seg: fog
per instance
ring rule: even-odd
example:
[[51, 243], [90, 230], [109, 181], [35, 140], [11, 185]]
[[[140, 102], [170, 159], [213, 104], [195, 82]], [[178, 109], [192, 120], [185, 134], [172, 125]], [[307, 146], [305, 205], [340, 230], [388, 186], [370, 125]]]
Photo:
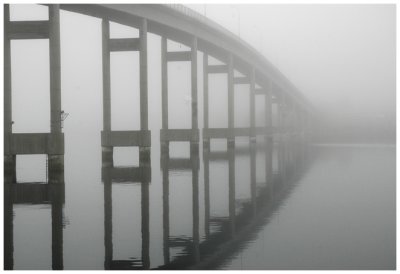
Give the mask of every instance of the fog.
[[[295, 132], [281, 132], [279, 127], [272, 135], [259, 134], [255, 140], [246, 135], [233, 139], [230, 133], [203, 143], [203, 52], [197, 52], [198, 114], [199, 143], [193, 138], [185, 142], [165, 140], [162, 134], [161, 37], [148, 32], [148, 128], [151, 132], [151, 146], [144, 130], [138, 138], [127, 131], [140, 129], [140, 57], [138, 51], [110, 52], [111, 112], [111, 128], [115, 140], [107, 140], [108, 128], [102, 138], [103, 117], [102, 19], [60, 10], [61, 67], [61, 108], [68, 115], [62, 123], [64, 136], [63, 145], [57, 144], [59, 134], [39, 135], [5, 134], [4, 177], [4, 260], [6, 269], [222, 269], [396, 269], [395, 128], [396, 5], [185, 5], [224, 27], [256, 49], [298, 89], [313, 110], [306, 126]], [[12, 133], [50, 133], [49, 40], [11, 40], [12, 112]], [[188, 129], [192, 127], [192, 111], [191, 62], [168, 62], [168, 129]], [[209, 128], [228, 128], [228, 75], [208, 74]], [[234, 85], [234, 128], [248, 128], [250, 124], [249, 84]], [[39, 5], [10, 5], [11, 20], [48, 20], [48, 7]], [[110, 22], [110, 38], [136, 38], [139, 34], [137, 29]], [[255, 96], [256, 127], [264, 127], [265, 121], [265, 96]], [[190, 48], [168, 39], [168, 51], [182, 51]], [[273, 126], [280, 126], [277, 104], [272, 104]], [[209, 57], [209, 64], [220, 64], [220, 60]], [[186, 132], [177, 138], [188, 139]]]
[[[394, 132], [395, 120], [395, 5], [242, 5], [187, 5], [234, 33], [257, 49], [291, 81], [317, 111], [316, 117], [322, 118], [322, 125], [326, 121], [351, 128], [366, 124]], [[61, 10], [62, 108], [70, 114], [64, 126], [100, 127], [102, 97], [100, 19], [85, 16]], [[49, 131], [48, 40], [20, 41], [12, 41], [13, 132]], [[112, 126], [114, 130], [139, 129], [138, 106], [139, 91], [138, 78], [138, 52], [119, 52], [111, 54]], [[190, 63], [169, 63], [169, 100], [177, 103], [170, 111], [170, 127], [190, 127], [190, 116], [190, 106]], [[159, 124], [161, 119], [160, 106], [160, 37], [149, 33], [149, 83], [150, 125]], [[221, 110], [227, 114], [226, 100], [217, 100], [226, 96], [227, 88], [223, 75], [210, 75], [210, 90], [217, 89], [218, 93], [210, 92], [210, 112]], [[11, 5], [11, 20], [28, 20], [47, 19], [47, 7], [34, 5]], [[235, 125], [242, 126], [249, 122], [246, 86], [236, 86], [235, 91], [236, 98]], [[113, 23], [111, 27], [111, 37], [137, 37], [137, 30]], [[199, 52], [199, 117], [201, 125], [202, 83], [202, 58]], [[221, 126], [227, 122], [227, 115], [219, 115], [212, 119], [213, 127]], [[83, 106], [90, 106], [91, 115], [80, 115]], [[184, 47], [169, 41], [170, 50]], [[262, 106], [257, 111], [262, 118]], [[32, 120], [32, 113], [38, 118]]]

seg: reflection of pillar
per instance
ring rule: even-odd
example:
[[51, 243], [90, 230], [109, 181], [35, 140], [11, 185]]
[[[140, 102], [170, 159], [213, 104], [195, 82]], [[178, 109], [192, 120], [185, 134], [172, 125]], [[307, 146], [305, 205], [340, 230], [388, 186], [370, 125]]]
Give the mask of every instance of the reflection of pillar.
[[228, 67], [228, 125], [229, 131], [228, 142], [228, 148], [233, 147], [235, 146], [234, 125], [234, 84], [233, 79], [234, 75], [233, 66], [233, 58], [232, 54], [229, 54]]
[[229, 148], [231, 149], [228, 149], [229, 175], [229, 212], [230, 228], [231, 236], [234, 236], [235, 232], [235, 156], [235, 152], [233, 148]]
[[199, 176], [197, 168], [193, 168], [195, 169], [192, 169], [192, 202], [193, 206], [192, 210], [193, 216], [193, 247], [193, 254], [194, 262], [197, 262], [196, 263], [200, 261], [199, 240], [199, 185], [198, 178]]
[[[169, 175], [168, 168], [163, 168], [162, 172], [163, 176], [163, 248], [164, 260], [164, 264], [168, 264], [170, 262], [169, 247]], [[168, 159], [164, 159], [165, 162]], [[165, 166], [169, 166], [166, 163]]]
[[60, 190], [62, 189], [54, 189], [53, 194], [53, 198], [51, 210], [52, 220], [52, 270], [63, 270], [63, 202], [62, 197], [63, 193]]
[[253, 142], [253, 144], [250, 144], [250, 179], [251, 199], [253, 216], [257, 215], [256, 214], [257, 206], [257, 201], [256, 182], [256, 146]]
[[198, 141], [194, 141], [194, 140], [198, 140], [197, 134], [198, 124], [198, 108], [197, 73], [197, 39], [195, 36], [192, 38], [191, 53], [191, 101], [192, 121], [191, 119], [192, 131], [191, 152], [198, 153], [198, 145], [199, 147]]
[[13, 236], [13, 214], [12, 193], [12, 189], [10, 185], [5, 185], [4, 188], [4, 270], [13, 270], [13, 253], [14, 249]]
[[[103, 131], [110, 132], [111, 130], [111, 105], [110, 82], [110, 59], [109, 40], [110, 34], [109, 25], [109, 21], [103, 19], [102, 24], [102, 60], [103, 82]], [[110, 162], [112, 166], [113, 158], [113, 146], [107, 147], [102, 146], [102, 154], [103, 162]]]
[[150, 265], [149, 248], [149, 197], [149, 182], [141, 182], [141, 211], [142, 223], [141, 227], [142, 235], [142, 259], [143, 269], [149, 269]]
[[[141, 27], [139, 28], [140, 34], [140, 57], [139, 55], [140, 61], [140, 124], [141, 130], [148, 131], [148, 76], [147, 53], [147, 19], [142, 18]], [[150, 147], [146, 147], [140, 146], [139, 149], [139, 159], [143, 160], [150, 161]]]
[[104, 269], [107, 270], [111, 269], [111, 264], [113, 257], [112, 231], [112, 185], [111, 181], [105, 181], [103, 182], [104, 186], [104, 238], [105, 252]]
[[205, 231], [206, 239], [209, 239], [210, 233], [210, 196], [209, 175], [209, 149], [204, 149], [203, 157], [204, 165], [204, 189], [205, 209]]
[[[208, 131], [209, 125], [209, 112], [208, 107], [209, 109], [208, 89], [209, 89], [208, 84], [208, 57], [207, 53], [203, 53], [203, 90], [204, 88], [203, 97], [203, 112], [204, 118], [203, 116], [204, 129]], [[210, 144], [210, 140], [207, 138], [206, 140], [204, 137], [203, 142], [203, 148], [209, 149]]]

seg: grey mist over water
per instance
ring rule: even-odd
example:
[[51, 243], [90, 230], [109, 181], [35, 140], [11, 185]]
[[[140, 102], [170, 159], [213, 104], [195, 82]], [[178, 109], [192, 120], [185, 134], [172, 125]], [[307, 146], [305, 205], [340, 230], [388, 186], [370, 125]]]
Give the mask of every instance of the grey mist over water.
[[[27, 183], [48, 182], [46, 155], [18, 155], [16, 162], [17, 187], [5, 189], [5, 267], [16, 269], [178, 269], [396, 269], [395, 179], [395, 145], [382, 143], [394, 142], [395, 122], [395, 5], [188, 5], [193, 9], [222, 25], [256, 48], [285, 74], [316, 109], [313, 138], [305, 140], [274, 138], [271, 144], [265, 136], [257, 136], [256, 144], [250, 142], [248, 137], [235, 137], [235, 148], [228, 147], [226, 140], [211, 140], [209, 151], [200, 140], [199, 152], [193, 152], [188, 142], [170, 142], [168, 158], [163, 152], [159, 134], [162, 127], [161, 37], [148, 32], [148, 122], [151, 133], [150, 161], [138, 174], [133, 167], [141, 165], [138, 147], [114, 147], [113, 169], [102, 158], [101, 132], [103, 123], [102, 19], [60, 10], [62, 110], [68, 113], [61, 130], [65, 133], [64, 183], [61, 190], [40, 188], [30, 191]], [[13, 133], [50, 132], [49, 44], [47, 40], [13, 40], [11, 44]], [[139, 51], [110, 53], [111, 111], [111, 130], [140, 130], [140, 104]], [[191, 129], [191, 66], [189, 62], [168, 63], [168, 124], [171, 129]], [[209, 128], [224, 128], [229, 123], [227, 75], [208, 75], [209, 93]], [[234, 87], [234, 127], [248, 127], [250, 122], [248, 84]], [[48, 20], [48, 7], [35, 5], [10, 5], [11, 20]], [[203, 129], [203, 53], [198, 51], [198, 129]], [[110, 22], [110, 38], [138, 37], [139, 30]], [[266, 124], [263, 99], [255, 101], [256, 127], [262, 127]], [[172, 51], [191, 50], [186, 46], [168, 40], [168, 49]], [[210, 57], [210, 65], [219, 63]]]

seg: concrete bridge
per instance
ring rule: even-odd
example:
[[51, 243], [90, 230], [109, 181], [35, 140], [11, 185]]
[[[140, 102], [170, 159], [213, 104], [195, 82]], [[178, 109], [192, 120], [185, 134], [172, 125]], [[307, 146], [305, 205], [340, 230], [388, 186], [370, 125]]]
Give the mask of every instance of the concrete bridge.
[[[84, 4], [48, 5], [49, 20], [33, 21], [10, 21], [9, 5], [4, 5], [4, 151], [6, 176], [15, 182], [16, 155], [27, 154], [48, 154], [48, 170], [63, 170], [64, 136], [61, 125], [62, 121], [60, 43], [60, 9], [96, 17], [102, 19], [103, 113], [103, 130], [101, 134], [101, 142], [103, 150], [103, 158], [112, 162], [113, 148], [117, 146], [134, 146], [139, 147], [140, 160], [148, 162], [150, 157], [151, 138], [148, 122], [148, 90], [147, 33], [153, 33], [161, 36], [162, 62], [162, 91], [162, 128], [159, 133], [163, 151], [168, 152], [169, 143], [174, 141], [189, 142], [193, 153], [197, 151], [201, 140], [205, 149], [209, 148], [209, 140], [215, 138], [222, 138], [227, 140], [228, 147], [233, 147], [237, 136], [248, 136], [254, 144], [257, 135], [265, 135], [270, 145], [274, 138], [296, 138], [305, 135], [309, 129], [308, 122], [313, 110], [301, 94], [284, 75], [248, 44], [220, 26], [203, 16], [180, 5], [98, 4], [100, 5]], [[49, 133], [13, 133], [11, 71], [11, 43], [13, 39], [49, 39], [50, 73], [50, 105], [51, 129]], [[116, 51], [138, 51], [140, 56], [140, 131], [111, 131], [110, 53]], [[191, 62], [191, 129], [170, 129], [168, 123], [168, 62]], [[216, 73], [227, 75], [228, 96], [228, 125], [224, 128], [209, 128], [209, 95], [208, 75]], [[235, 127], [234, 114], [234, 93], [235, 85], [248, 85], [250, 102], [250, 125], [245, 128]], [[198, 102], [197, 51], [203, 52], [204, 98], [204, 125], [201, 138], [198, 123]], [[110, 39], [110, 22], [114, 22], [139, 29], [139, 36], [135, 38]], [[261, 128], [255, 126], [255, 101], [258, 96], [264, 96], [266, 125]], [[190, 51], [169, 51], [167, 45], [168, 39], [189, 46]], [[209, 65], [209, 56], [221, 61], [220, 65]], [[235, 71], [239, 72], [242, 76], [235, 76]]]

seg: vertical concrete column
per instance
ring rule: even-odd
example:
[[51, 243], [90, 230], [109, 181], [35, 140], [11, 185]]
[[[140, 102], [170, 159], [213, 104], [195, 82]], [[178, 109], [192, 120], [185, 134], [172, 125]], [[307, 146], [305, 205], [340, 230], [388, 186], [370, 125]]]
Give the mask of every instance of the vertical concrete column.
[[8, 178], [4, 182], [16, 182], [16, 156], [10, 154], [10, 146], [12, 131], [12, 100], [11, 77], [11, 44], [9, 36], [9, 23], [10, 19], [9, 4], [4, 4], [4, 176]]
[[191, 153], [198, 153], [198, 146], [199, 148], [198, 139], [198, 134], [197, 136], [198, 130], [198, 93], [197, 70], [197, 37], [193, 36], [192, 38], [191, 53], [191, 101], [192, 121], [191, 119], [192, 130]]
[[[103, 132], [111, 132], [111, 92], [110, 69], [110, 57], [109, 42], [110, 36], [109, 21], [103, 18], [102, 23], [102, 63], [103, 85]], [[113, 147], [102, 147], [102, 153], [103, 163], [109, 163], [111, 166], [113, 163]]]
[[198, 179], [199, 171], [195, 168], [193, 169], [192, 170], [192, 200], [193, 206], [192, 204], [193, 224], [193, 254], [194, 262], [196, 263], [200, 261], [200, 254], [199, 245], [200, 241], [199, 224], [199, 184]]
[[[11, 83], [11, 44], [8, 33], [9, 31], [9, 23], [10, 17], [9, 8], [9, 4], [4, 4], [4, 129], [5, 139], [9, 137], [8, 135], [12, 133], [12, 104]], [[9, 148], [5, 146], [5, 151]], [[9, 144], [7, 143], [4, 144], [7, 145]]]
[[250, 92], [249, 96], [250, 96], [249, 100], [250, 106], [249, 104], [249, 108], [250, 114], [249, 112], [250, 122], [250, 141], [251, 143], [255, 143], [256, 141], [256, 134], [255, 115], [255, 72], [256, 74], [255, 68], [252, 68], [250, 78]]
[[111, 104], [110, 83], [110, 55], [109, 44], [110, 34], [109, 25], [109, 21], [103, 18], [102, 23], [102, 60], [103, 82], [103, 131], [111, 131]]
[[[140, 125], [142, 131], [148, 131], [148, 73], [147, 50], [147, 19], [142, 18], [141, 26], [139, 32], [140, 30]], [[150, 162], [150, 147], [139, 147], [139, 159], [142, 161]]]
[[265, 125], [267, 129], [266, 140], [265, 138], [266, 144], [266, 183], [269, 184], [272, 182], [273, 174], [273, 166], [272, 168], [273, 160], [273, 132], [272, 127], [273, 129], [272, 114], [273, 116], [272, 109], [272, 83], [270, 80], [268, 86], [269, 87], [265, 95]]
[[[50, 110], [51, 134], [59, 135], [61, 139], [61, 68], [60, 45], [60, 19], [59, 4], [51, 4], [49, 7], [49, 43], [50, 65]], [[48, 155], [49, 159], [48, 166], [49, 169], [62, 170], [64, 165], [64, 159], [63, 155]]]
[[236, 230], [236, 223], [235, 202], [235, 152], [233, 147], [229, 147], [231, 148], [228, 148], [228, 166], [229, 172], [228, 170], [229, 176], [229, 215], [230, 227], [230, 231], [232, 238], [235, 234]]
[[[167, 40], [165, 36], [162, 36], [161, 45], [161, 68], [162, 92], [161, 96], [162, 102], [162, 129], [167, 130], [168, 128], [168, 71], [167, 56], [166, 58], [167, 52]], [[169, 143], [170, 142], [166, 141], [161, 143], [161, 152], [166, 154], [169, 155]]]
[[50, 63], [50, 95], [51, 123], [51, 133], [61, 133], [61, 70], [60, 47], [60, 29], [59, 8], [59, 4], [50, 4], [49, 7], [49, 41]]
[[[207, 131], [209, 127], [209, 104], [208, 93], [209, 89], [208, 78], [208, 54], [204, 52], [203, 55], [203, 117], [204, 129]], [[203, 149], [209, 149], [210, 143], [210, 142], [209, 138], [205, 139], [203, 135]]]
[[235, 146], [234, 125], [234, 84], [233, 79], [234, 75], [233, 66], [233, 57], [231, 53], [229, 54], [228, 65], [228, 126], [229, 130], [228, 145], [228, 149], [229, 147], [233, 147]]
[[147, 182], [142, 182], [141, 185], [141, 215], [142, 223], [141, 227], [142, 237], [142, 259], [143, 269], [149, 269], [150, 267], [149, 244], [150, 237], [149, 226], [149, 183]]
[[[163, 203], [163, 248], [164, 264], [168, 264], [170, 262], [169, 241], [169, 187], [169, 175], [168, 168], [166, 167], [162, 169], [163, 179], [163, 197], [162, 195]], [[164, 162], [168, 161], [168, 159], [164, 159]], [[169, 166], [166, 163], [165, 166]]]

